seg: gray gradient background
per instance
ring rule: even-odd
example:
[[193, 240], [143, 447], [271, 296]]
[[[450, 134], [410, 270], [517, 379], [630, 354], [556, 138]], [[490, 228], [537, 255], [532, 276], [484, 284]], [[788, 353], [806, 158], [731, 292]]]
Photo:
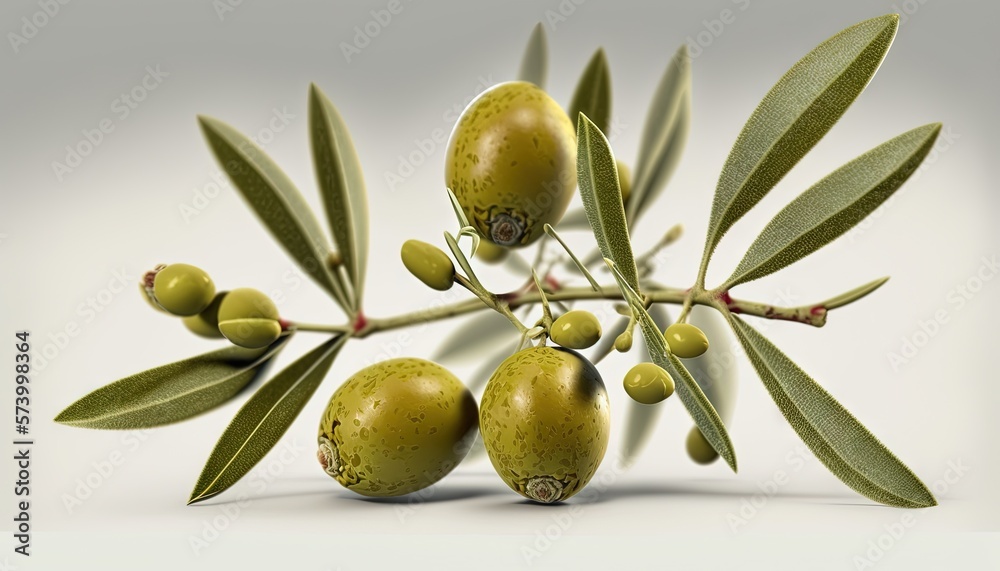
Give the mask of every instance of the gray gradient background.
[[[220, 19], [210, 2], [69, 2], [18, 53], [3, 47], [3, 206], [0, 210], [4, 335], [27, 327], [38, 350], [69, 324], [80, 330], [33, 379], [33, 556], [29, 561], [5, 548], [0, 561], [24, 569], [199, 569], [240, 564], [252, 569], [513, 568], [528, 564], [523, 552], [560, 521], [569, 525], [533, 564], [537, 568], [648, 566], [660, 560], [687, 569], [753, 565], [773, 569], [847, 569], [904, 516], [915, 521], [874, 565], [880, 568], [987, 568], [998, 565], [995, 338], [997, 280], [989, 281], [959, 310], [948, 293], [977, 274], [984, 258], [1000, 254], [995, 218], [1000, 201], [987, 175], [998, 151], [996, 4], [984, 2], [729, 2], [642, 3], [587, 1], [549, 29], [550, 92], [565, 105], [579, 72], [598, 44], [606, 47], [613, 76], [615, 115], [623, 129], [614, 144], [618, 156], [633, 161], [648, 100], [670, 54], [728, 7], [736, 19], [694, 59], [694, 127], [682, 165], [657, 208], [636, 230], [636, 243], [649, 245], [666, 226], [682, 220], [689, 230], [659, 271], [660, 280], [681, 286], [693, 279], [715, 180], [733, 140], [761, 96], [797, 58], [834, 32], [865, 18], [893, 11], [910, 11], [878, 76], [830, 134], [723, 242], [708, 277], [717, 282], [738, 261], [744, 245], [784, 203], [844, 161], [911, 127], [941, 120], [952, 139], [862, 232], [840, 240], [786, 271], [740, 288], [743, 298], [814, 302], [885, 274], [893, 280], [863, 303], [835, 311], [821, 331], [787, 323], [768, 326], [768, 335], [832, 392], [928, 483], [944, 482], [950, 461], [968, 465], [968, 472], [942, 488], [940, 507], [913, 512], [875, 506], [844, 487], [815, 460], [796, 471], [787, 458], [800, 444], [744, 361], [733, 431], [741, 472], [693, 466], [682, 452], [689, 419], [673, 398], [645, 456], [580, 512], [523, 505], [499, 482], [484, 459], [464, 465], [435, 490], [432, 501], [414, 506], [363, 501], [331, 483], [315, 466], [311, 445], [316, 420], [339, 379], [399, 346], [406, 355], [427, 356], [448, 324], [411, 335], [392, 333], [352, 344], [285, 439], [285, 453], [268, 456], [262, 472], [206, 506], [185, 507], [183, 501], [237, 402], [196, 420], [138, 435], [67, 428], [48, 420], [74, 399], [116, 378], [211, 348], [144, 305], [130, 282], [158, 261], [186, 261], [207, 268], [222, 287], [250, 286], [283, 293], [282, 314], [314, 322], [340, 318], [318, 289], [303, 279], [228, 185], [195, 217], [185, 220], [180, 209], [219, 172], [196, 125], [195, 114], [214, 115], [251, 134], [267, 127], [276, 107], [295, 116], [265, 147], [317, 207], [306, 134], [306, 91], [310, 80], [319, 83], [339, 107], [354, 135], [369, 185], [374, 234], [367, 311], [381, 316], [427, 306], [441, 297], [418, 286], [397, 261], [400, 242], [411, 237], [437, 242], [455, 223], [442, 190], [442, 148], [393, 190], [383, 177], [436, 129], [451, 130], [444, 113], [481, 90], [480, 78], [495, 82], [513, 78], [530, 29], [560, 2], [403, 2], [403, 10], [349, 63], [338, 48], [388, 2], [245, 2]], [[61, 182], [50, 166], [105, 117], [115, 130]], [[894, 371], [886, 356], [941, 310], [949, 319], [909, 363]], [[111, 107], [114, 99], [143, 80], [145, 67], [157, 65], [170, 75], [123, 121]], [[790, 480], [735, 534], [726, 521], [781, 469]], [[70, 512], [62, 500], [116, 452], [124, 461]], [[618, 355], [605, 368], [617, 429], [626, 400], [617, 380], [631, 361]], [[128, 288], [92, 315], [79, 307], [100, 294], [120, 268], [129, 276]], [[22, 0], [2, 3], [3, 32], [16, 32], [39, 5]], [[226, 523], [220, 536], [196, 554], [188, 543], [216, 521]], [[485, 278], [499, 290], [516, 283], [510, 276], [485, 270]], [[285, 364], [312, 345], [305, 335], [280, 357]], [[4, 494], [10, 494], [13, 463], [0, 465]], [[0, 499], [8, 523], [14, 495]], [[10, 406], [4, 405], [0, 426], [11, 426]], [[265, 469], [283, 472], [271, 482]]]

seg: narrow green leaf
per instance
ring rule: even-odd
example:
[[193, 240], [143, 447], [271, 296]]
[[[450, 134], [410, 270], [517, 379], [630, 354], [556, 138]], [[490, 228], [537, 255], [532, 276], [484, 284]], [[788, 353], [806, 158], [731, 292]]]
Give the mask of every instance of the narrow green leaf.
[[620, 317], [614, 327], [610, 328], [600, 339], [594, 348], [590, 355], [590, 360], [593, 364], [597, 365], [613, 351], [616, 338], [627, 328], [629, 321], [629, 317]]
[[563, 230], [575, 230], [590, 229], [590, 223], [585, 209], [581, 208], [577, 208], [568, 212], [561, 218], [557, 224], [558, 229]]
[[545, 223], [544, 230], [548, 235], [557, 240], [569, 256], [576, 267], [585, 277], [590, 284], [593, 290], [599, 292], [601, 289], [598, 283], [583, 263], [579, 260], [575, 254], [551, 225]]
[[872, 281], [820, 303], [819, 306], [829, 310], [835, 309], [859, 300], [875, 291], [887, 282], [890, 278], [887, 276]]
[[440, 344], [434, 353], [433, 361], [463, 362], [468, 361], [481, 361], [483, 354], [497, 347], [512, 347], [517, 339], [518, 333], [511, 325], [509, 320], [500, 313], [493, 311], [484, 311], [476, 314], [454, 329]]
[[722, 169], [713, 203], [702, 263], [702, 273], [719, 241], [729, 228], [764, 197], [770, 190], [829, 130], [866, 86], [880, 65], [892, 42], [898, 26], [898, 15], [887, 15], [867, 20], [846, 29], [823, 42], [795, 64], [771, 89], [750, 117], [736, 141]]
[[627, 212], [627, 219], [632, 225], [665, 187], [680, 161], [690, 129], [691, 115], [691, 65], [686, 43], [680, 47], [671, 59], [652, 99], [645, 121]]
[[332, 338], [297, 360], [262, 386], [239, 411], [219, 439], [204, 467], [188, 502], [190, 504], [208, 499], [223, 492], [249, 472], [281, 438], [323, 380], [339, 351], [349, 337], [345, 335]]
[[522, 59], [518, 76], [519, 80], [533, 83], [541, 88], [545, 88], [548, 64], [548, 55], [547, 40], [543, 24], [539, 22], [533, 29]]
[[725, 284], [724, 289], [769, 275], [807, 256], [846, 232], [872, 212], [895, 192], [917, 168], [932, 148], [941, 127], [937, 122], [914, 129], [884, 143], [849, 162], [801, 194], [775, 216], [751, 245], [744, 257]]
[[569, 109], [570, 118], [577, 118], [581, 112], [592, 120], [597, 127], [603, 132], [609, 128], [610, 124], [612, 103], [611, 96], [611, 81], [606, 56], [603, 48], [599, 48], [592, 57], [580, 78], [574, 92]]
[[344, 309], [350, 308], [344, 291], [331, 272], [328, 264], [330, 248], [311, 210], [296, 187], [272, 160], [252, 141], [227, 124], [212, 118], [200, 116], [199, 121], [204, 134], [218, 161], [248, 203], [276, 239], [308, 275], [333, 296]]
[[354, 293], [354, 309], [359, 310], [361, 305], [367, 262], [369, 237], [366, 187], [359, 159], [347, 127], [337, 109], [319, 87], [312, 83], [310, 90], [309, 118], [313, 157], [317, 180], [331, 230], [347, 270]]
[[732, 338], [723, 318], [714, 309], [697, 305], [692, 307], [688, 317], [688, 322], [698, 327], [704, 332], [710, 343], [708, 350], [702, 356], [684, 360], [686, 366], [724, 422], [729, 425], [733, 417], [738, 389], [738, 368], [732, 344]]
[[735, 315], [725, 312], [735, 333], [772, 398], [790, 424], [816, 456], [843, 482], [865, 497], [884, 504], [912, 508], [934, 506], [937, 502], [924, 484], [870, 432], [827, 392], [767, 339]]
[[71, 426], [99, 429], [128, 430], [155, 427], [182, 421], [208, 411], [231, 399], [261, 373], [265, 366], [284, 346], [291, 335], [286, 335], [267, 348], [253, 350], [236, 347], [230, 347], [152, 369], [127, 377], [93, 391], [69, 406], [56, 417], [54, 421]]
[[670, 373], [676, 383], [676, 392], [706, 439], [735, 472], [737, 468], [736, 456], [725, 425], [709, 400], [678, 357], [670, 353], [662, 333], [645, 308], [642, 298], [627, 283], [612, 261], [606, 260], [625, 298], [634, 313], [643, 335], [650, 360]]
[[482, 284], [475, 273], [468, 258], [460, 248], [456, 239], [449, 232], [443, 232], [448, 246], [459, 265], [465, 273], [465, 275], [474, 286], [483, 291], [486, 291]]
[[[626, 426], [622, 444], [622, 463], [626, 466], [631, 466], [641, 453], [655, 430], [663, 408], [655, 405], [645, 405], [629, 399], [629, 408], [626, 414]], [[671, 322], [670, 316], [662, 305], [655, 304], [649, 308], [648, 312], [658, 330], [663, 331]], [[648, 349], [636, 352], [639, 363], [647, 361], [644, 354], [648, 354]]]
[[580, 113], [577, 126], [578, 146], [578, 183], [586, 211], [597, 242], [604, 257], [612, 260], [625, 279], [627, 284], [635, 291], [639, 291], [638, 277], [627, 226], [615, 160], [609, 144], [602, 132], [584, 115]]

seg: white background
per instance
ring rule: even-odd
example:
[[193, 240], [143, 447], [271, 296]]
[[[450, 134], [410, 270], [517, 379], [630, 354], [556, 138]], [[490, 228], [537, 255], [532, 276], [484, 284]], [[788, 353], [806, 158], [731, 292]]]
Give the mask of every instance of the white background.
[[[861, 558], [880, 569], [997, 568], [995, 331], [998, 280], [969, 284], [1000, 251], [994, 221], [999, 204], [988, 170], [996, 159], [996, 8], [977, 2], [686, 2], [552, 2], [407, 3], [350, 62], [341, 50], [388, 3], [245, 2], [220, 15], [211, 2], [68, 3], [25, 44], [3, 50], [4, 180], [0, 213], [4, 336], [27, 328], [46, 363], [33, 374], [32, 558], [0, 554], [7, 569], [203, 569], [238, 566], [249, 569], [490, 568], [715, 568], [853, 569]], [[628, 473], [613, 470], [627, 402], [619, 380], [635, 356], [612, 356], [601, 367], [611, 395], [615, 431], [605, 465], [592, 487], [599, 501], [552, 507], [529, 506], [504, 486], [483, 457], [469, 461], [425, 496], [392, 502], [365, 500], [340, 488], [317, 467], [311, 442], [326, 398], [352, 372], [390, 352], [427, 357], [457, 322], [350, 342], [317, 395], [272, 454], [247, 479], [205, 506], [183, 505], [206, 457], [242, 399], [188, 422], [139, 434], [84, 430], [57, 425], [49, 420], [75, 399], [117, 378], [215, 348], [146, 306], [132, 283], [157, 262], [185, 261], [206, 268], [222, 288], [246, 286], [283, 294], [282, 315], [315, 323], [342, 319], [330, 301], [297, 270], [228, 185], [204, 204], [194, 202], [220, 172], [197, 129], [196, 114], [212, 115], [260, 138], [317, 209], [307, 140], [306, 97], [310, 80], [319, 83], [339, 107], [354, 135], [369, 185], [373, 233], [366, 310], [376, 316], [427, 308], [442, 295], [422, 288], [399, 264], [398, 247], [408, 237], [434, 242], [455, 224], [443, 190], [443, 150], [438, 144], [400, 185], [388, 185], [385, 177], [438, 129], [449, 132], [456, 111], [484, 85], [512, 78], [534, 22], [546, 21], [551, 51], [549, 87], [554, 98], [567, 105], [579, 73], [598, 44], [607, 49], [613, 80], [617, 156], [634, 161], [646, 106], [667, 60], [681, 42], [702, 42], [694, 62], [694, 120], [684, 161], [663, 197], [634, 233], [639, 251], [677, 221], [688, 229], [656, 275], [663, 282], [685, 287], [693, 281], [716, 177], [733, 140], [762, 95], [796, 59], [834, 32], [870, 16], [909, 11], [881, 71], [840, 123], [723, 242], [709, 273], [709, 282], [722, 280], [760, 228], [784, 203], [843, 162], [913, 126], [941, 120], [946, 128], [925, 169], [862, 229], [777, 275], [738, 288], [740, 297], [790, 304], [818, 301], [886, 274], [893, 279], [865, 301], [833, 312], [826, 328], [768, 323], [767, 334], [830, 391], [936, 491], [941, 506], [916, 512], [877, 506], [846, 488], [816, 460], [798, 461], [802, 446], [746, 363], [741, 363], [739, 403], [731, 428], [741, 468], [735, 476], [722, 464], [694, 466], [682, 450], [690, 421], [677, 398], [665, 403], [663, 419], [643, 456]], [[51, 166], [105, 118], [115, 127], [73, 171], [58, 177]], [[143, 81], [147, 65], [169, 74], [125, 118], [114, 100]], [[4, 3], [3, 31], [16, 33], [42, 8], [33, 1]], [[499, 292], [524, 278], [486, 269], [481, 277]], [[304, 334], [280, 357], [280, 367], [321, 340]], [[905, 338], [923, 345], [906, 364], [893, 368], [889, 354], [900, 353]], [[4, 513], [12, 517], [13, 462], [3, 467]], [[124, 293], [105, 292], [117, 271], [128, 275]], [[961, 285], [980, 286], [960, 308], [953, 297]], [[727, 8], [735, 17], [715, 36], [708, 30]], [[920, 333], [937, 314], [947, 318], [930, 337]], [[773, 496], [763, 493], [781, 472], [788, 477]], [[109, 475], [99, 469], [113, 456], [123, 460]], [[471, 363], [449, 365], [462, 377], [477, 368]], [[10, 406], [3, 406], [0, 427], [12, 424]], [[586, 252], [591, 241], [581, 233], [572, 242]], [[82, 310], [93, 297], [101, 312]], [[68, 325], [80, 334], [59, 340]], [[205, 206], [192, 216], [181, 207]]]

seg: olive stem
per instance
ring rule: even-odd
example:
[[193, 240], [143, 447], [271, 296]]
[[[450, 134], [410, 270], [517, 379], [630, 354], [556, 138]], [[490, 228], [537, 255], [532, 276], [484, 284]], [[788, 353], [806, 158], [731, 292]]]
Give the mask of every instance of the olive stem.
[[505, 316], [518, 330], [522, 334], [529, 329], [513, 314], [510, 306], [506, 301], [502, 300], [496, 295], [475, 284], [463, 275], [455, 273], [455, 282], [464, 287], [475, 295], [488, 307]]
[[[300, 323], [290, 324], [295, 330], [331, 333], [354, 332], [354, 337], [363, 338], [371, 334], [459, 316], [490, 308], [504, 315], [523, 333], [528, 330], [512, 312], [525, 305], [540, 303], [541, 295], [536, 291], [530, 291], [509, 299], [501, 299], [495, 296], [484, 299], [477, 294], [477, 298], [384, 318], [368, 318], [364, 326], [357, 330], [347, 325], [320, 325]], [[643, 291], [647, 300], [654, 303], [701, 305], [727, 310], [733, 313], [772, 319], [797, 322], [819, 327], [825, 324], [828, 309], [821, 304], [813, 304], [791, 308], [731, 298], [727, 292], [716, 290], [687, 290], [676, 288], [664, 287]], [[623, 300], [623, 296], [615, 284], [601, 286], [601, 291], [595, 291], [589, 287], [568, 287], [546, 294], [549, 301]], [[468, 282], [462, 277], [455, 280], [459, 283]]]

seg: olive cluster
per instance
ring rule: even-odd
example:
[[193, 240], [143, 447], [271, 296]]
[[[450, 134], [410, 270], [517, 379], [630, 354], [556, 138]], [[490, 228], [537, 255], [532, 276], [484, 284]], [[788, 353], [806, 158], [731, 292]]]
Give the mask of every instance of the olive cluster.
[[280, 336], [283, 329], [277, 308], [273, 302], [266, 294], [251, 288], [239, 288], [229, 291], [217, 292], [213, 281], [205, 271], [193, 265], [177, 263], [168, 265], [160, 265], [146, 274], [140, 286], [145, 297], [154, 308], [182, 318], [182, 322], [191, 332], [206, 338], [225, 338], [237, 346], [248, 348], [261, 348], [270, 345]]

